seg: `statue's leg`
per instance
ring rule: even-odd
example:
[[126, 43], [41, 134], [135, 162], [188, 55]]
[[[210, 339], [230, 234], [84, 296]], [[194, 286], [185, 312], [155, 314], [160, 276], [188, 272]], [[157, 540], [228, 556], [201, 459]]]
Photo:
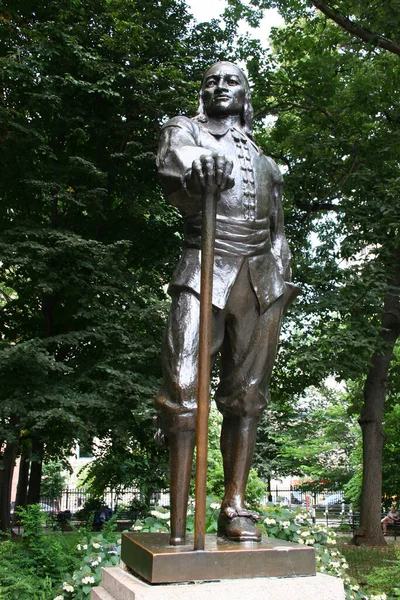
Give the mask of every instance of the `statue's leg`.
[[257, 431], [258, 417], [225, 416], [223, 420], [221, 435], [221, 451], [223, 459], [225, 492], [224, 499], [221, 508], [224, 513], [229, 517], [238, 516], [251, 516], [254, 514], [244, 508], [245, 491], [252, 462]]
[[258, 420], [267, 403], [269, 383], [276, 355], [282, 314], [282, 302], [278, 299], [265, 313], [260, 315], [258, 302], [248, 279], [248, 272], [245, 266], [241, 271], [233, 289], [229, 302], [225, 340], [221, 352], [221, 374], [220, 383], [216, 396], [217, 405], [223, 416], [221, 439], [221, 449], [224, 467], [225, 493], [221, 508], [218, 531], [231, 539], [242, 541], [249, 540], [259, 541], [261, 537], [260, 532], [254, 525], [259, 515], [246, 509], [244, 503], [246, 487], [255, 445]]
[[169, 441], [170, 467], [170, 495], [171, 529], [170, 544], [175, 546], [185, 544], [186, 522], [187, 513], [193, 453], [195, 442], [195, 432], [191, 431], [184, 431], [178, 432], [170, 436]]
[[169, 446], [170, 458], [170, 475], [171, 545], [180, 545], [185, 543], [186, 520], [192, 463], [196, 434], [197, 396], [197, 383], [199, 328], [199, 298], [187, 290], [180, 290], [173, 298], [162, 347], [163, 384], [155, 400], [155, 405], [158, 412], [158, 422]]

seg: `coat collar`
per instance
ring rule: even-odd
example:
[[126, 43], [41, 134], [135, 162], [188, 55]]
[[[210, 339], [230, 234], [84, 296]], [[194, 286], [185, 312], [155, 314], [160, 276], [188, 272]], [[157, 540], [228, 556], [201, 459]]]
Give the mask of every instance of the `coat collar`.
[[212, 135], [215, 137], [222, 137], [226, 135], [230, 130], [234, 141], [240, 141], [243, 143], [250, 143], [259, 154], [260, 150], [254, 142], [241, 130], [235, 127], [224, 124], [205, 122], [200, 125], [205, 129]]

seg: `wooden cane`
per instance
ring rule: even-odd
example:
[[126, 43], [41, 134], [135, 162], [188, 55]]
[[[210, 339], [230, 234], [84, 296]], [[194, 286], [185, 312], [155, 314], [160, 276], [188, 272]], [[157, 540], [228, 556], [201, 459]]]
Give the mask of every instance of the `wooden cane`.
[[200, 299], [199, 346], [198, 371], [198, 387], [197, 398], [198, 406], [196, 443], [197, 447], [196, 464], [195, 517], [194, 550], [204, 550], [205, 544], [206, 522], [206, 491], [207, 469], [208, 433], [209, 399], [210, 389], [210, 359], [212, 328], [212, 296], [216, 218], [216, 210], [219, 194], [217, 190], [212, 193], [205, 191], [203, 195], [202, 229], [201, 244], [201, 276]]

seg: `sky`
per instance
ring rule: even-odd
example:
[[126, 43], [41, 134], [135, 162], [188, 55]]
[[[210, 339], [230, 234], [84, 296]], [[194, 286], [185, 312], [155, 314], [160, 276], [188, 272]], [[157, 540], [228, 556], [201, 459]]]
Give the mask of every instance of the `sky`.
[[[226, 0], [186, 0], [192, 14], [198, 22], [204, 21], [208, 21], [213, 18], [218, 18], [223, 11], [226, 5]], [[239, 32], [240, 34], [247, 33], [263, 41], [268, 39], [269, 32], [271, 27], [283, 25], [283, 20], [275, 9], [266, 10], [264, 17], [261, 22], [259, 29], [250, 28], [247, 23], [242, 22]]]

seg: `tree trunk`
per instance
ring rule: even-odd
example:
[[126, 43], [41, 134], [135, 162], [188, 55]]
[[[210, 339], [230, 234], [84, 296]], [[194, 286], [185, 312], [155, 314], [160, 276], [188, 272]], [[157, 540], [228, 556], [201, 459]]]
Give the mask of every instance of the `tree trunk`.
[[271, 477], [272, 476], [268, 475], [267, 480], [267, 486], [268, 498], [268, 502], [272, 502], [273, 499], [271, 487]]
[[11, 491], [12, 478], [18, 449], [18, 442], [8, 442], [4, 449], [0, 469], [0, 532], [8, 532], [10, 529], [10, 513]]
[[400, 335], [400, 307], [399, 296], [400, 272], [392, 282], [385, 300], [382, 324], [381, 339], [384, 343], [383, 349], [375, 353], [372, 358], [372, 363], [367, 376], [364, 387], [364, 404], [359, 422], [362, 430], [363, 442], [363, 476], [360, 513], [360, 526], [353, 538], [352, 543], [359, 545], [385, 545], [381, 524], [382, 468], [382, 458], [385, 435], [383, 429], [383, 418], [387, 387], [388, 372], [395, 344]]
[[42, 472], [43, 448], [44, 450], [43, 442], [35, 440], [33, 443], [32, 450], [33, 459], [31, 463], [31, 468], [29, 480], [29, 487], [27, 499], [27, 504], [36, 504], [40, 502], [40, 492]]
[[15, 508], [20, 507], [26, 508], [27, 502], [27, 496], [29, 477], [30, 460], [31, 448], [25, 446], [21, 454], [19, 472], [18, 479], [18, 483], [16, 495]]

